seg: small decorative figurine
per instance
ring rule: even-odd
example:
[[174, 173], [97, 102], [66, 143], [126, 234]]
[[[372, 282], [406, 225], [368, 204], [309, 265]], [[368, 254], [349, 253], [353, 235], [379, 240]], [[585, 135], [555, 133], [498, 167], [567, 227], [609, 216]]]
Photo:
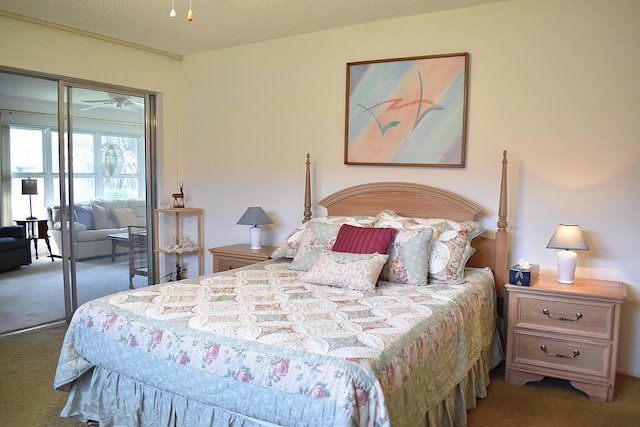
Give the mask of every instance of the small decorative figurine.
[[180, 191], [179, 193], [173, 193], [172, 196], [174, 200], [173, 205], [174, 208], [184, 208], [184, 201], [183, 182], [182, 184], [181, 182], [179, 187]]

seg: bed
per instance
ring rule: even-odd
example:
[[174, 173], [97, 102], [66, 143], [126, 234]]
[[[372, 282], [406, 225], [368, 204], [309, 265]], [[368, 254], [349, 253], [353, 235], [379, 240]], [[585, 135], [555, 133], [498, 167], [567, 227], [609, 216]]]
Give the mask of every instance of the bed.
[[[70, 394], [60, 416], [99, 422], [100, 426], [466, 426], [466, 411], [486, 395], [490, 370], [502, 360], [502, 349], [497, 331], [497, 304], [507, 271], [506, 151], [503, 155], [497, 232], [490, 238], [474, 220], [482, 210], [479, 205], [445, 190], [413, 183], [370, 183], [343, 189], [319, 201], [328, 214], [313, 219], [311, 212], [308, 156], [304, 221], [274, 252], [272, 260], [234, 270], [117, 293], [84, 304], [74, 313], [63, 343], [53, 386]], [[371, 245], [386, 245], [388, 252], [371, 251]]]

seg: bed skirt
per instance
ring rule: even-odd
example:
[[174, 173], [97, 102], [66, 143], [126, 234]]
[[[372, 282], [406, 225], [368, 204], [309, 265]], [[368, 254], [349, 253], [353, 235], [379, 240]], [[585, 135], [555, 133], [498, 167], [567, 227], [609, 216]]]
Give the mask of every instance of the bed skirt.
[[[206, 427], [263, 427], [276, 425], [245, 417], [236, 413], [191, 399], [145, 384], [140, 383], [128, 377], [104, 368], [95, 367], [73, 382], [67, 402], [60, 415], [64, 417], [73, 417], [82, 422], [98, 421], [101, 427], [137, 426], [170, 427], [181, 426]], [[453, 390], [440, 402], [426, 412], [424, 420], [420, 425], [431, 427], [466, 427], [467, 410], [476, 407], [476, 398], [485, 398], [490, 380], [489, 371], [499, 364], [503, 357], [502, 348], [497, 333], [490, 352], [482, 352], [479, 358]]]

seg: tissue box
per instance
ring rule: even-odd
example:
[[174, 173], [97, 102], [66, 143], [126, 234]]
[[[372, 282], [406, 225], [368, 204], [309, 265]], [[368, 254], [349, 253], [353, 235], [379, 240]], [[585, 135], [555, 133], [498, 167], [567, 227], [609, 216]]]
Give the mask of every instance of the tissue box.
[[529, 268], [523, 268], [519, 265], [515, 265], [510, 268], [509, 275], [509, 283], [514, 285], [529, 286], [537, 280], [538, 280], [539, 270], [539, 265], [530, 264]]

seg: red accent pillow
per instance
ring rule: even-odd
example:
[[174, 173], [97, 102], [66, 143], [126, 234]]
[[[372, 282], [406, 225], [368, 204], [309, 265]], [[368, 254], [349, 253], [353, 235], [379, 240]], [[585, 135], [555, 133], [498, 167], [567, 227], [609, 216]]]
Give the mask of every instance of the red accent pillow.
[[371, 254], [376, 253], [383, 254], [387, 254], [391, 242], [397, 230], [389, 228], [355, 227], [344, 223], [340, 228], [334, 245], [332, 250], [338, 252], [344, 252], [362, 254]]

